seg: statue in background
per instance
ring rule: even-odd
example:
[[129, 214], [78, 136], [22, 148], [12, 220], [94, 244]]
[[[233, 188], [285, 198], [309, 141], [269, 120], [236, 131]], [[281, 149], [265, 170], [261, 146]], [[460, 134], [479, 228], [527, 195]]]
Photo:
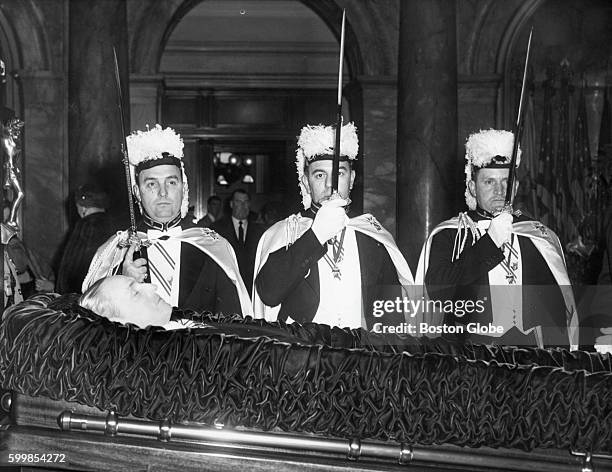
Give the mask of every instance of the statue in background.
[[[20, 181], [20, 172], [17, 166], [17, 157], [21, 147], [18, 145], [20, 132], [24, 123], [15, 118], [11, 110], [3, 107], [3, 117], [0, 130], [4, 172], [5, 178], [3, 185], [5, 189], [13, 190], [14, 196], [12, 201], [3, 202], [3, 219], [1, 225], [1, 235], [3, 251], [3, 308], [10, 304], [16, 303], [23, 300], [20, 271], [20, 265], [11, 249], [19, 238], [18, 234], [19, 228], [17, 221], [18, 208], [25, 196]], [[26, 257], [18, 257], [20, 261]]]
[[[17, 214], [19, 206], [24, 198], [24, 194], [20, 180], [20, 173], [17, 159], [21, 150], [19, 143], [20, 134], [24, 124], [23, 122], [15, 117], [15, 112], [6, 106], [5, 99], [6, 71], [5, 64], [1, 59], [0, 62], [0, 144], [3, 166], [3, 170], [5, 177], [3, 187], [9, 191], [8, 203], [3, 197], [2, 242], [4, 246], [7, 242], [5, 239], [9, 233], [13, 234], [19, 232], [19, 226], [17, 220]], [[4, 210], [7, 205], [11, 208], [8, 216], [4, 216]]]
[[0, 60], [0, 79], [1, 83], [0, 96], [3, 100], [0, 104], [0, 146], [3, 163], [4, 178], [3, 186], [7, 191], [6, 199], [3, 198], [3, 217], [1, 225], [1, 240], [3, 252], [3, 307], [19, 302], [36, 292], [42, 292], [53, 291], [54, 277], [51, 270], [41, 265], [33, 254], [25, 246], [19, 236], [20, 226], [18, 222], [18, 209], [24, 198], [18, 161], [21, 150], [20, 137], [24, 123], [15, 117], [15, 111], [5, 106], [4, 99], [5, 70], [4, 63]]
[[17, 165], [17, 157], [21, 151], [21, 147], [19, 143], [20, 134], [24, 124], [25, 123], [16, 118], [10, 118], [7, 123], [2, 122], [2, 138], [1, 142], [3, 151], [6, 156], [6, 161], [4, 164], [5, 177], [4, 188], [9, 189], [13, 189], [15, 196], [12, 203], [8, 220], [2, 223], [7, 225], [15, 231], [19, 231], [19, 226], [17, 222], [17, 214], [19, 206], [23, 200], [24, 194], [20, 180], [20, 171]]

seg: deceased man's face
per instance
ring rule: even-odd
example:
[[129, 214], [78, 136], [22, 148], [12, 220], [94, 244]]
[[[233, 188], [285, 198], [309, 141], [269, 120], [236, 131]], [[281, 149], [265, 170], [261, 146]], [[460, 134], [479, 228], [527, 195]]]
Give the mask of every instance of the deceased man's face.
[[[155, 285], [148, 283], [140, 283], [129, 277], [117, 275], [109, 277], [105, 280], [103, 289], [109, 293], [115, 308], [115, 313], [114, 317], [109, 317], [111, 320], [116, 321], [135, 324], [140, 327], [144, 328], [150, 325], [155, 326], [163, 326], [169, 322], [172, 309], [172, 307], [157, 294]], [[98, 313], [103, 316], [104, 314]]]

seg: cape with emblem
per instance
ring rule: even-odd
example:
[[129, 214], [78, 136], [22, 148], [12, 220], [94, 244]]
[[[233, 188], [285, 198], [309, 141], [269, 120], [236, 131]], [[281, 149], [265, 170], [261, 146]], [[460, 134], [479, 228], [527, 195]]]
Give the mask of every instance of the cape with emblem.
[[[259, 242], [255, 262], [255, 282], [253, 290], [253, 309], [255, 317], [264, 318], [269, 321], [281, 320], [286, 322], [288, 316], [301, 323], [312, 321], [318, 308], [320, 291], [317, 261], [325, 252], [313, 233], [309, 236], [308, 232], [313, 222], [312, 218], [299, 214], [295, 214], [277, 223], [266, 231]], [[412, 273], [406, 261], [396, 245], [392, 237], [372, 215], [366, 214], [349, 219], [348, 226], [356, 231], [361, 268], [362, 288], [381, 272], [390, 269], [393, 273], [394, 284], [398, 283], [404, 286], [410, 286], [414, 284]], [[278, 272], [276, 280], [267, 281], [266, 285], [272, 285], [284, 292], [285, 297], [274, 306], [266, 305], [258, 291], [262, 285], [256, 279], [272, 253], [281, 250], [286, 250], [300, 239], [306, 243], [305, 250], [299, 252], [303, 254], [285, 264], [291, 270], [293, 277]], [[369, 246], [368, 253], [383, 251], [382, 257], [368, 257], [375, 254], [362, 255], [362, 249]], [[294, 284], [291, 279], [298, 277], [299, 281]], [[385, 260], [390, 260], [390, 264], [385, 264]]]
[[[197, 274], [191, 274], [194, 281], [192, 288], [183, 296], [179, 297], [179, 308], [188, 308], [196, 310], [217, 311], [228, 312], [233, 305], [230, 300], [231, 296], [227, 289], [221, 290], [223, 274], [215, 274], [219, 267], [234, 286], [238, 296], [241, 310], [243, 316], [252, 314], [250, 298], [240, 275], [236, 257], [229, 242], [208, 228], [193, 227], [173, 232], [173, 227], [166, 233], [149, 231], [149, 234], [138, 231], [138, 236], [144, 240], [148, 239], [152, 242], [165, 234], [171, 239], [177, 239], [181, 241], [181, 259], [187, 257], [191, 259], [189, 264], [181, 264], [181, 290], [183, 290], [183, 268], [195, 267]], [[121, 231], [110, 238], [98, 249], [93, 259], [82, 287], [83, 292], [97, 280], [104, 277], [116, 274], [128, 250], [122, 243], [127, 239], [127, 231]], [[194, 264], [193, 257], [204, 256], [204, 265]], [[216, 300], [205, 301], [207, 292], [214, 293], [217, 292]], [[222, 306], [206, 306], [215, 303]]]
[[[416, 283], [426, 286], [429, 291], [432, 285], [446, 286], [464, 285], [459, 279], [471, 278], [473, 284], [489, 284], [485, 274], [500, 262], [495, 253], [499, 253], [499, 257], [503, 259], [502, 252], [493, 245], [490, 250], [480, 251], [477, 257], [472, 255], [472, 261], [458, 261], [459, 257], [472, 247], [482, 238], [469, 228], [485, 230], [491, 220], [483, 219], [479, 220], [475, 211], [470, 211], [446, 221], [435, 227], [422, 249], [416, 275]], [[536, 290], [536, 284], [544, 284], [540, 281], [532, 282], [548, 272], [546, 268], [531, 266], [538, 263], [539, 256], [543, 259], [553, 279], [547, 282], [559, 286], [564, 306], [563, 322], [567, 330], [567, 338], [570, 346], [575, 347], [578, 343], [578, 316], [564, 257], [560, 242], [554, 232], [539, 222], [520, 217], [513, 224], [513, 234], [519, 237], [519, 242], [523, 256], [523, 273], [523, 288], [531, 282]], [[435, 274], [429, 273], [432, 243], [437, 236], [441, 237], [445, 231], [450, 231], [443, 245], [448, 245], [444, 253], [444, 257], [448, 256], [448, 260], [438, 262]], [[525, 302], [523, 316], [527, 327], [538, 325], [536, 319], [529, 319], [529, 313], [525, 314]], [[454, 271], [451, 267], [453, 262], [466, 263]], [[434, 316], [426, 321], [439, 324], [442, 320]], [[479, 316], [478, 322], [485, 323], [490, 320]], [[464, 274], [453, 277], [455, 271]], [[549, 304], [552, 300], [537, 300]], [[529, 241], [535, 250], [528, 252], [530, 248]], [[528, 305], [532, 313], [534, 305]]]

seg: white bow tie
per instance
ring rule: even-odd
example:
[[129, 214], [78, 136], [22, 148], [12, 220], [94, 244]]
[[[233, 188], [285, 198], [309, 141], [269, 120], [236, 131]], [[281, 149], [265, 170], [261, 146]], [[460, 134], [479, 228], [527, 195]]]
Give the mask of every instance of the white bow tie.
[[148, 238], [152, 240], [160, 239], [160, 238], [165, 236], [170, 237], [174, 237], [182, 235], [182, 227], [179, 225], [168, 229], [166, 232], [154, 229], [148, 229], [147, 232]]
[[476, 222], [477, 227], [482, 230], [487, 230], [489, 227], [491, 223], [491, 220], [489, 219], [484, 219]]

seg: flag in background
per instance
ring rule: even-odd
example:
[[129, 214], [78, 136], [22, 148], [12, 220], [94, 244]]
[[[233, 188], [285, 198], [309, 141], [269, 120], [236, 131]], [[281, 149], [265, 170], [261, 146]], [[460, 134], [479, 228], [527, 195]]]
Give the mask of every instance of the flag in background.
[[544, 92], [543, 114], [542, 127], [540, 134], [540, 140], [538, 156], [538, 172], [536, 185], [537, 191], [538, 208], [537, 213], [541, 222], [556, 231], [552, 216], [552, 195], [551, 190], [553, 187], [553, 126], [552, 99], [554, 92], [553, 78], [549, 76], [543, 84]]
[[[606, 155], [609, 151], [609, 146], [612, 145], [612, 118], [611, 114], [612, 112], [610, 102], [608, 86], [606, 87], [604, 93], [604, 97], [599, 136], [598, 147], [598, 154]], [[607, 155], [607, 159], [610, 160], [612, 156]]]
[[610, 191], [612, 152], [612, 112], [609, 94], [609, 87], [605, 88], [598, 144], [598, 151], [596, 164], [597, 168], [596, 172], [597, 180], [597, 196], [594, 210], [600, 224], [598, 230], [598, 234], [602, 237], [605, 230], [604, 221], [606, 215], [610, 204]]
[[572, 196], [576, 206], [574, 207], [579, 226], [581, 224], [589, 210], [587, 194], [587, 177], [590, 173], [591, 159], [587, 121], [586, 105], [584, 93], [585, 84], [582, 85], [579, 99], [574, 130], [573, 149], [571, 173], [571, 186]]
[[570, 87], [569, 78], [569, 63], [565, 59], [561, 65], [561, 81], [559, 103], [558, 140], [554, 163], [554, 176], [553, 209], [555, 225], [559, 237], [564, 245], [577, 236], [577, 225], [572, 216], [572, 209], [574, 205], [569, 182], [570, 144], [571, 137], [570, 133], [569, 116]]

